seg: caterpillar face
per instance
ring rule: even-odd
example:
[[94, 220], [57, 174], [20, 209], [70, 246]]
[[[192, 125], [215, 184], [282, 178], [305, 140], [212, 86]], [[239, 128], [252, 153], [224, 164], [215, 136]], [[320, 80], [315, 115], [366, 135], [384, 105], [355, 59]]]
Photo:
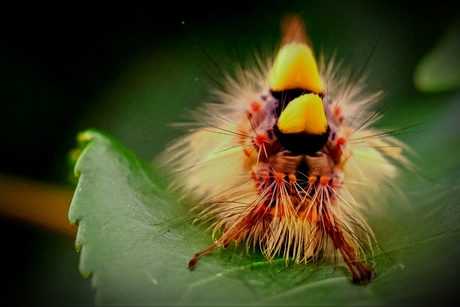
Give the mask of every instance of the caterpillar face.
[[284, 257], [287, 262], [306, 263], [324, 258], [330, 259], [341, 258], [351, 271], [353, 283], [369, 282], [375, 274], [365, 263], [365, 256], [372, 252], [373, 234], [362, 216], [363, 207], [373, 205], [363, 203], [365, 198], [347, 187], [347, 180], [362, 182], [369, 193], [379, 189], [381, 184], [397, 174], [389, 158], [404, 160], [399, 154], [402, 143], [391, 137], [375, 138], [380, 132], [369, 126], [377, 119], [371, 109], [375, 96], [360, 96], [359, 87], [347, 84], [341, 79], [334, 81], [337, 72], [330, 65], [319, 69], [305, 31], [303, 21], [297, 16], [290, 16], [284, 24], [284, 37], [278, 54], [267, 70], [239, 71], [237, 80], [229, 79], [226, 90], [217, 94], [221, 104], [207, 104], [195, 114], [199, 128], [170, 147], [163, 156], [163, 162], [181, 173], [174, 183], [185, 192], [202, 200], [194, 209], [198, 212], [198, 220], [212, 222], [214, 243], [193, 256], [188, 266], [192, 270], [200, 257], [218, 248], [241, 242], [248, 248], [259, 249], [269, 261], [278, 256]]

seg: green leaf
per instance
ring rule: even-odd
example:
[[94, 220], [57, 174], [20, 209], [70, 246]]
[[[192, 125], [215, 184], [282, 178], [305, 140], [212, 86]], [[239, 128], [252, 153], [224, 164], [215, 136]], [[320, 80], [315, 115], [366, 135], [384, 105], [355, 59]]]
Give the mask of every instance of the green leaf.
[[[447, 303], [456, 293], [460, 250], [458, 246], [460, 210], [457, 205], [460, 166], [444, 174], [450, 189], [438, 182], [436, 186], [430, 182], [427, 187], [413, 186], [414, 190], [425, 191], [411, 199], [417, 202], [413, 208], [405, 209], [396, 204], [391, 218], [385, 223], [377, 224], [376, 233], [386, 251], [375, 256], [377, 279], [365, 286], [353, 285], [349, 280], [348, 272], [339, 268], [335, 270], [332, 265], [285, 266], [283, 259], [276, 259], [272, 265], [257, 253], [247, 254], [241, 247], [215, 251], [201, 259], [194, 271], [188, 271], [187, 263], [194, 253], [211, 244], [210, 234], [200, 227], [192, 224], [187, 209], [178, 204], [173, 196], [162, 191], [158, 186], [163, 179], [113, 138], [95, 130], [88, 130], [78, 136], [81, 153], [75, 165], [75, 173], [80, 177], [69, 212], [69, 221], [79, 224], [76, 245], [81, 252], [80, 269], [83, 276], [91, 276], [97, 305], [342, 305], [386, 305]], [[419, 149], [427, 148], [430, 144], [420, 143]], [[442, 129], [447, 121], [441, 121], [438, 129]], [[443, 119], [453, 113], [437, 115]], [[440, 121], [434, 115], [432, 121]], [[453, 103], [453, 108], [458, 111], [458, 107]], [[436, 137], [433, 133], [424, 136]]]

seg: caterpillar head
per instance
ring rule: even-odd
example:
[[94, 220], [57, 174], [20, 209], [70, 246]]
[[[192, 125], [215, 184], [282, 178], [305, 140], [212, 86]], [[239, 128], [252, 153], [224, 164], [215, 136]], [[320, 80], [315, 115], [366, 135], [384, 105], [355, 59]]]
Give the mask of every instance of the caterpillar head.
[[324, 147], [329, 137], [329, 129], [322, 100], [323, 88], [316, 60], [312, 49], [307, 37], [303, 21], [297, 16], [290, 16], [283, 24], [284, 37], [281, 47], [269, 72], [268, 81], [272, 95], [279, 100], [279, 106], [277, 111], [279, 115], [275, 129], [275, 134], [282, 145], [287, 149], [299, 154], [312, 154]]

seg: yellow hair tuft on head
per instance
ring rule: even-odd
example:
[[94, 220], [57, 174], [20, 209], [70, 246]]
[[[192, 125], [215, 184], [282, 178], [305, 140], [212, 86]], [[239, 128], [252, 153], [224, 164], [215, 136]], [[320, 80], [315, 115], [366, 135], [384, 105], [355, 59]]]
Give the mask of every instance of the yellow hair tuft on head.
[[291, 101], [282, 112], [278, 120], [278, 127], [279, 131], [285, 134], [304, 133], [315, 135], [321, 135], [326, 133], [328, 126], [323, 104], [321, 98], [315, 94], [305, 94]]
[[307, 40], [307, 36], [303, 22], [298, 16], [291, 17], [286, 19], [283, 25], [284, 36], [282, 45], [275, 59], [273, 66], [270, 70], [268, 78], [270, 89], [275, 92], [283, 91], [293, 89], [299, 89], [320, 94], [323, 92], [322, 83], [313, 51]]

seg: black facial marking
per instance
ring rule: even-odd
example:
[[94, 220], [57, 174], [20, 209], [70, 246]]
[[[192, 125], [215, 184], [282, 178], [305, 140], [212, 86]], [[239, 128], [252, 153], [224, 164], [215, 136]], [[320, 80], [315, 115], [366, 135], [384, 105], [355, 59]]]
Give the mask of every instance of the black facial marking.
[[288, 134], [282, 133], [275, 125], [274, 130], [275, 135], [284, 148], [291, 151], [295, 154], [304, 155], [312, 155], [323, 148], [327, 142], [329, 137], [330, 130], [329, 126], [326, 132], [321, 135], [315, 135], [304, 133], [296, 133]]

